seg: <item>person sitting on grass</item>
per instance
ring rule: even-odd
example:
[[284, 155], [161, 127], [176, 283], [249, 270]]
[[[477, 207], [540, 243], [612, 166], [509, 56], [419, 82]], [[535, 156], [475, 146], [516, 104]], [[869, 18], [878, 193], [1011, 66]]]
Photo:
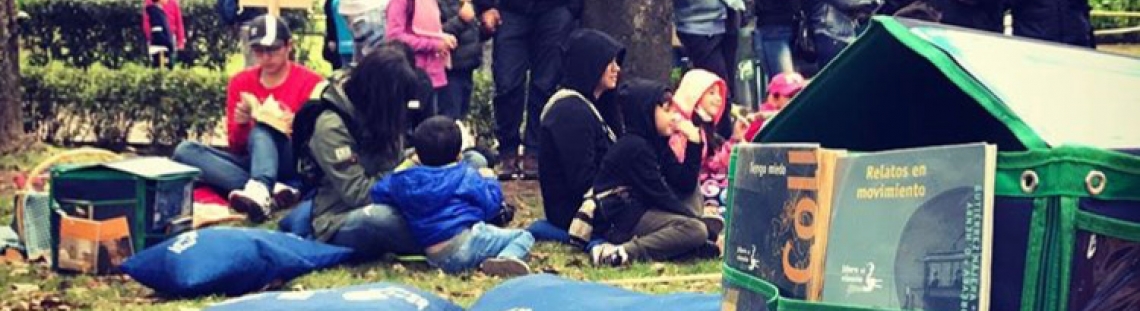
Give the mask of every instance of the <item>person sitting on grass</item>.
[[453, 119], [443, 116], [436, 116], [427, 119], [415, 128], [411, 140], [419, 165], [395, 172], [377, 182], [370, 191], [374, 203], [394, 206], [403, 216], [414, 238], [424, 250], [430, 264], [452, 274], [479, 267], [487, 275], [510, 276], [529, 274], [531, 269], [524, 260], [535, 240], [529, 232], [519, 229], [505, 229], [483, 222], [501, 211], [503, 200], [501, 187], [492, 172], [479, 173], [471, 166], [461, 163], [462, 135], [459, 127]]
[[691, 154], [701, 150], [702, 133], [686, 120], [675, 117], [676, 112], [668, 89], [661, 83], [635, 80], [623, 88], [621, 109], [626, 132], [606, 153], [593, 184], [598, 204], [593, 216], [595, 236], [603, 236], [607, 242], [590, 248], [593, 264], [619, 266], [635, 261], [660, 261], [702, 258], [715, 258], [720, 255], [719, 249], [708, 237], [713, 236], [695, 208], [679, 196], [667, 180], [676, 176], [693, 181], [697, 180], [698, 158], [690, 155], [687, 162], [676, 162], [668, 141], [671, 135], [679, 134], [685, 137]]
[[748, 141], [753, 141], [766, 122], [771, 119], [788, 105], [792, 98], [798, 94], [807, 85], [807, 80], [798, 73], [793, 72], [777, 74], [768, 85], [768, 93], [766, 101], [760, 107], [759, 111], [752, 116], [752, 120], [744, 135], [744, 139]]
[[[300, 192], [284, 182], [297, 178], [296, 162], [291, 151], [290, 129], [295, 113], [309, 100], [318, 97], [325, 88], [326, 83], [323, 77], [289, 58], [295, 44], [285, 21], [272, 15], [262, 15], [249, 22], [248, 33], [251, 47], [259, 65], [241, 71], [231, 78], [227, 87], [225, 123], [229, 150], [219, 150], [201, 143], [186, 141], [179, 144], [173, 153], [172, 160], [198, 168], [202, 171], [201, 181], [228, 197], [231, 208], [248, 215], [250, 220], [256, 223], [264, 222], [274, 209], [289, 208], [299, 200]], [[264, 110], [272, 113], [259, 114]], [[255, 110], [257, 103], [262, 107]]]

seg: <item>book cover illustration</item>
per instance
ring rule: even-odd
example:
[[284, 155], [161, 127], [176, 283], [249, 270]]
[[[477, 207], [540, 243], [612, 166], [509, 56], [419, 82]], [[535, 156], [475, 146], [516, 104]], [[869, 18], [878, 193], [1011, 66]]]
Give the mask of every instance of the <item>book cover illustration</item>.
[[260, 123], [265, 124], [287, 135], [291, 135], [292, 127], [293, 113], [285, 110], [279, 102], [271, 95], [263, 101], [257, 99], [255, 95], [247, 92], [243, 92], [239, 94], [242, 101], [250, 107], [251, 117], [256, 121]]
[[1140, 310], [1140, 242], [1126, 240], [1108, 236], [1095, 234], [1085, 231], [1077, 231], [1073, 257], [1069, 295], [1069, 310], [1080, 311], [1104, 310], [1111, 311]]
[[84, 273], [117, 273], [119, 266], [134, 254], [127, 220], [123, 216], [103, 221], [99, 221], [70, 217], [64, 217], [61, 221], [60, 227], [59, 256], [58, 267], [63, 270], [69, 270]]
[[725, 262], [731, 267], [776, 285], [784, 297], [804, 299], [808, 294], [812, 273], [821, 262], [820, 255], [811, 253], [816, 233], [814, 217], [817, 210], [817, 192], [816, 177], [818, 145], [798, 144], [741, 144], [736, 147], [737, 155], [730, 195], [732, 203], [728, 243], [725, 250]]
[[879, 308], [966, 311], [988, 310], [990, 237], [992, 224], [993, 182], [996, 165], [996, 149], [993, 145], [973, 144], [898, 150], [845, 156], [836, 162], [836, 179], [824, 268], [822, 301]]

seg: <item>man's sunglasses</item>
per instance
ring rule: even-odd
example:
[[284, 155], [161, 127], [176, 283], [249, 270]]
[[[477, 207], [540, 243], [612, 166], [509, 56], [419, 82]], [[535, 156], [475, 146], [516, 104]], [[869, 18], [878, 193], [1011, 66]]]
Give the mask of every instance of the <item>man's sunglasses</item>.
[[284, 47], [283, 45], [265, 46], [255, 45], [250, 48], [255, 53], [266, 54], [275, 53], [279, 51]]

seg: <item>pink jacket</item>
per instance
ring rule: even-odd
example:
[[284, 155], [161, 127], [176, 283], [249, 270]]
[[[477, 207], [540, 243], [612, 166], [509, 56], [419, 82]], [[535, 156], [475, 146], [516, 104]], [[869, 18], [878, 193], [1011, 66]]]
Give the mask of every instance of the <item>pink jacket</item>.
[[[438, 50], [444, 35], [440, 16], [439, 5], [436, 0], [390, 0], [387, 10], [387, 22], [386, 37], [390, 40], [397, 40], [408, 44], [415, 52], [416, 66], [425, 71], [431, 79], [433, 88], [439, 88], [447, 85], [446, 70], [449, 55]], [[415, 4], [412, 16], [410, 21], [408, 15], [410, 2]]]
[[[170, 32], [175, 38], [175, 45], [177, 49], [181, 50], [185, 48], [186, 36], [180, 6], [177, 0], [168, 0], [163, 7], [163, 11], [166, 13], [168, 21], [171, 27]], [[145, 12], [145, 8], [146, 4], [150, 3], [150, 0], [143, 0], [144, 8], [144, 12], [142, 15], [142, 23], [143, 33], [147, 40], [147, 42], [150, 42], [151, 29], [148, 16]]]
[[[683, 118], [691, 121], [694, 117], [698, 117], [695, 112], [700, 99], [706, 91], [714, 87], [721, 88], [721, 94], [727, 94], [727, 87], [725, 82], [713, 73], [702, 69], [694, 69], [687, 72], [683, 77], [672, 99], [673, 104], [680, 112]], [[685, 147], [687, 143], [687, 139], [682, 133], [675, 133], [670, 137], [669, 142], [670, 147], [679, 161], [683, 163], [685, 156]], [[727, 101], [721, 108], [720, 111], [712, 112], [712, 118], [714, 125], [719, 121], [727, 105]], [[707, 154], [707, 150], [703, 150], [702, 155]], [[707, 149], [707, 144], [703, 149]]]

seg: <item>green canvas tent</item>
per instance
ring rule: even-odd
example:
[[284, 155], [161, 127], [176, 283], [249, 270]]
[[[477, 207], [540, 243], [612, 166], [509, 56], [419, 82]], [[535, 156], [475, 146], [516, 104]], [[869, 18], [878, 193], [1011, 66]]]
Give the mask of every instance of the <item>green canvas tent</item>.
[[[1140, 59], [930, 23], [876, 16], [867, 30], [818, 75], [807, 87], [756, 136], [758, 142], [817, 142], [825, 147], [868, 151], [985, 141], [999, 146], [991, 275], [990, 310], [1069, 310], [1140, 309], [1140, 288], [1140, 275], [1092, 272], [1140, 270], [1140, 155]], [[726, 283], [748, 289], [771, 310], [867, 310], [871, 307], [818, 304], [780, 297], [773, 285], [724, 266]], [[1098, 260], [1106, 252], [1113, 254], [1112, 261]]]
[[878, 17], [864, 34], [823, 70], [793, 102], [758, 135], [762, 141], [819, 141], [830, 147], [868, 151], [907, 147], [982, 141], [998, 144], [1002, 151], [1041, 149], [1064, 144], [1076, 144], [1108, 149], [1140, 148], [1140, 92], [1140, 59], [1024, 39], [1018, 39], [935, 24]]

